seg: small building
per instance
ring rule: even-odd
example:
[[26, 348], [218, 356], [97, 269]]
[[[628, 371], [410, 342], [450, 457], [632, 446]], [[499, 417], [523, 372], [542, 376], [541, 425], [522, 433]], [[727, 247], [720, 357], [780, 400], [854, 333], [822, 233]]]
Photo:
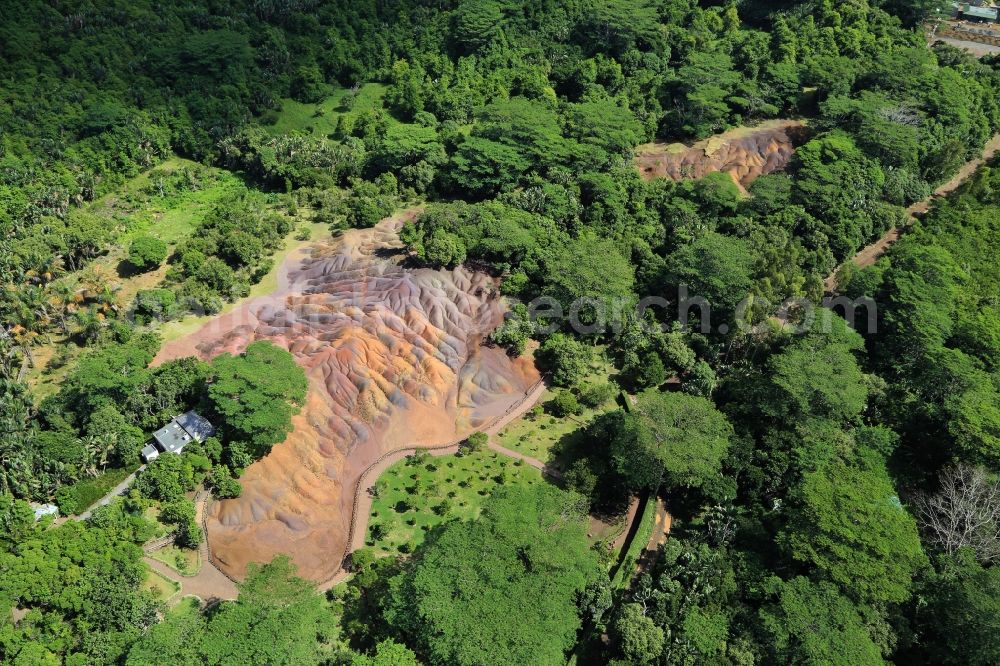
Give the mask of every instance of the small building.
[[989, 23], [997, 23], [1000, 15], [1000, 10], [994, 7], [979, 6], [969, 3], [960, 6], [958, 18], [969, 21]]
[[166, 426], [153, 433], [153, 442], [142, 449], [141, 454], [142, 460], [148, 464], [162, 453], [169, 453], [180, 454], [188, 443], [195, 442], [200, 443], [215, 433], [215, 429], [209, 421], [192, 410], [172, 419]]
[[59, 510], [57, 506], [53, 504], [38, 504], [32, 503], [31, 506], [34, 512], [34, 519], [36, 523], [44, 517], [49, 515], [58, 516]]

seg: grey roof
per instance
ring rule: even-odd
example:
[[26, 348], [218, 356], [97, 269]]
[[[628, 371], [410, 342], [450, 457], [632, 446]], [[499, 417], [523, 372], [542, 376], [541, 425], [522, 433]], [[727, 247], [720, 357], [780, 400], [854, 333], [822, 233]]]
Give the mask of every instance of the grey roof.
[[189, 411], [176, 418], [176, 422], [197, 442], [201, 442], [215, 433], [215, 429], [209, 421], [193, 411]]
[[34, 520], [37, 521], [47, 515], [58, 515], [59, 511], [57, 506], [53, 504], [43, 504], [39, 505], [32, 505], [34, 512]]
[[190, 435], [183, 429], [182, 429], [175, 419], [161, 429], [155, 432], [153, 436], [158, 446], [162, 451], [170, 453], [178, 453], [192, 440]]
[[967, 4], [963, 11], [966, 16], [971, 16], [988, 19], [996, 20], [998, 16], [998, 11], [996, 8], [988, 7], [979, 7]]
[[215, 432], [214, 427], [205, 419], [192, 410], [172, 420], [165, 426], [154, 433], [153, 437], [158, 447], [163, 451], [169, 453], [180, 453], [186, 445], [193, 441], [200, 442]]
[[145, 462], [149, 462], [159, 456], [159, 450], [154, 444], [150, 444], [141, 449], [141, 457]]

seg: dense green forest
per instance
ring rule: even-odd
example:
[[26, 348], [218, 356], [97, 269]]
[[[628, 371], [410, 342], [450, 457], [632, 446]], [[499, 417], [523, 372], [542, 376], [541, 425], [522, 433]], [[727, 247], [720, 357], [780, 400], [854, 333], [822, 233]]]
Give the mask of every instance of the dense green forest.
[[[856, 331], [822, 303], [825, 279], [862, 247], [907, 220], [906, 207], [931, 195], [1000, 130], [1000, 56], [978, 59], [944, 43], [928, 45], [922, 22], [951, 5], [933, 0], [753, 1], [665, 0], [212, 1], [169, 4], [139, 0], [0, 2], [0, 661], [13, 664], [562, 664], [995, 664], [1000, 662], [1000, 481], [1000, 167], [986, 166], [923, 217], [872, 267], [840, 271], [843, 294], [877, 304], [876, 327]], [[519, 355], [536, 339], [536, 359], [558, 394], [551, 411], [564, 422], [620, 393], [627, 398], [574, 430], [562, 484], [504, 488], [485, 500], [478, 519], [444, 521], [403, 557], [376, 557], [368, 547], [352, 554], [350, 581], [321, 595], [282, 557], [252, 570], [237, 599], [203, 610], [187, 600], [170, 607], [149, 591], [141, 544], [172, 531], [180, 548], [195, 549], [204, 537], [188, 494], [203, 483], [218, 498], [239, 496], [241, 472], [285, 438], [306, 394], [306, 379], [289, 353], [264, 341], [205, 362], [190, 357], [151, 367], [167, 323], [221, 311], [265, 280], [287, 238], [316, 228], [370, 227], [403, 206], [420, 203], [421, 213], [399, 233], [415, 262], [435, 268], [471, 264], [497, 275], [511, 312], [489, 341]], [[632, 160], [636, 146], [650, 141], [693, 141], [776, 117], [804, 119], [807, 131], [787, 169], [758, 178], [745, 193], [723, 173], [694, 180], [642, 179]], [[675, 522], [655, 566], [632, 580], [587, 539], [587, 514], [619, 512], [635, 494], [664, 497]], [[139, 451], [153, 430], [188, 408], [201, 410], [219, 426], [216, 436], [144, 467], [127, 495], [81, 519], [35, 520], [29, 502], [54, 502], [65, 516], [79, 514], [139, 465]], [[669, 304], [637, 315], [627, 306], [603, 328], [529, 317], [529, 304], [541, 297], [566, 309], [583, 296], [593, 307], [580, 315], [591, 324], [604, 306], [664, 297]], [[814, 317], [791, 332], [773, 317], [786, 298], [816, 305]], [[681, 286], [712, 304], [689, 324], [677, 298]], [[596, 355], [615, 366], [614, 383], [584, 381]], [[125, 294], [109, 284], [108, 265], [141, 285]]]

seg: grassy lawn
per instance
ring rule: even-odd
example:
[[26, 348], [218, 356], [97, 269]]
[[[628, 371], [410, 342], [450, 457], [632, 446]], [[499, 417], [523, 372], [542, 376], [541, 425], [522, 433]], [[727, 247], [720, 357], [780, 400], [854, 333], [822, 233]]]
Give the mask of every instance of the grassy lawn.
[[[553, 390], [549, 389], [544, 392], [539, 401], [544, 413], [540, 414], [528, 412], [523, 417], [512, 422], [498, 434], [498, 442], [503, 446], [545, 462], [558, 462], [560, 452], [570, 446], [575, 433], [588, 424], [598, 415], [614, 408], [616, 404], [613, 397], [595, 408], [586, 408], [578, 415], [558, 418], [548, 413], [548, 403], [553, 399], [559, 389]], [[613, 365], [607, 358], [602, 347], [598, 347], [589, 372], [582, 383], [586, 385], [601, 384], [607, 381], [615, 372]]]
[[136, 235], [149, 235], [160, 239], [172, 246], [190, 234], [194, 227], [217, 202], [244, 189], [245, 185], [238, 176], [231, 172], [178, 157], [171, 157], [153, 168], [133, 178], [116, 191], [104, 196], [83, 208], [86, 213], [115, 220], [120, 231], [116, 247], [109, 256], [113, 258], [117, 250], [123, 251]]
[[[142, 208], [133, 217], [132, 224], [124, 239], [131, 240], [131, 235], [146, 234], [159, 238], [169, 245], [174, 245], [188, 236], [194, 228], [218, 202], [230, 195], [238, 193], [245, 188], [239, 177], [229, 171], [208, 167], [178, 158], [174, 158], [141, 177], [147, 181], [140, 202]], [[201, 175], [199, 188], [174, 195], [161, 196], [156, 193], [159, 180], [185, 169]]]
[[154, 505], [148, 507], [144, 512], [142, 516], [156, 526], [155, 532], [152, 538], [159, 538], [167, 534], [174, 529], [174, 526], [169, 526], [159, 520], [160, 509], [157, 503], [152, 504]]
[[75, 483], [70, 487], [76, 499], [77, 507], [77, 513], [81, 513], [89, 508], [133, 472], [136, 468], [107, 469], [101, 476], [81, 480]]
[[484, 499], [500, 485], [542, 483], [540, 471], [525, 464], [520, 464], [508, 457], [488, 450], [459, 456], [432, 457], [425, 455], [412, 456], [392, 466], [381, 475], [378, 482], [378, 496], [373, 502], [366, 545], [373, 546], [378, 554], [392, 554], [409, 552], [423, 541], [426, 531], [452, 518], [468, 519], [477, 517]]
[[178, 593], [181, 587], [180, 583], [169, 579], [158, 572], [150, 570], [147, 574], [143, 587], [147, 590], [151, 592], [158, 601], [167, 602]]
[[303, 103], [287, 98], [282, 100], [281, 108], [274, 123], [266, 127], [268, 131], [276, 135], [289, 133], [294, 131], [305, 132], [317, 137], [327, 137], [335, 132], [340, 116], [346, 114], [356, 115], [375, 108], [381, 108], [381, 103], [386, 87], [378, 83], [367, 83], [360, 87], [353, 103], [349, 109], [344, 106], [344, 101], [351, 90], [344, 88], [336, 89], [330, 96], [318, 103]]
[[150, 557], [162, 562], [182, 576], [191, 576], [195, 575], [200, 571], [202, 564], [199, 551], [180, 548], [170, 545], [149, 553]]
[[173, 606], [166, 611], [165, 615], [170, 616], [183, 616], [192, 617], [197, 616], [200, 612], [200, 607], [201, 601], [198, 597], [191, 595], [186, 595]]

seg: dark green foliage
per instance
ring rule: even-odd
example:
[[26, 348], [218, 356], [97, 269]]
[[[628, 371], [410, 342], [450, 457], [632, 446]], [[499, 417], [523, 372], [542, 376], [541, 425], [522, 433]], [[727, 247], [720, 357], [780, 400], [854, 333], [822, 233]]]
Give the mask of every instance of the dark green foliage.
[[769, 591], [777, 597], [774, 603], [761, 609], [761, 623], [768, 636], [772, 658], [781, 663], [862, 665], [866, 664], [877, 666], [885, 663], [878, 645], [872, 640], [871, 628], [867, 627], [853, 603], [839, 594], [834, 586], [827, 583], [815, 583], [804, 577], [797, 577], [786, 583], [776, 579], [769, 584]]
[[588, 371], [590, 362], [593, 358], [593, 351], [583, 343], [566, 334], [554, 333], [548, 337], [538, 350], [537, 354], [540, 366], [550, 373], [552, 382], [555, 386], [570, 387], [578, 383]]
[[466, 439], [466, 443], [469, 449], [473, 451], [480, 451], [485, 448], [489, 438], [488, 434], [484, 432], [475, 432]]
[[478, 521], [446, 523], [439, 533], [424, 544], [412, 567], [391, 581], [391, 601], [385, 617], [430, 664], [458, 664], [563, 663], [581, 622], [577, 596], [598, 573], [593, 553], [587, 548], [585, 530], [576, 497], [550, 487], [536, 486], [530, 489], [498, 490], [484, 505]]
[[239, 497], [242, 492], [242, 487], [238, 481], [232, 477], [230, 470], [226, 465], [217, 465], [212, 468], [210, 481], [215, 497], [219, 499], [227, 499]]
[[269, 254], [278, 248], [292, 227], [287, 217], [266, 210], [264, 198], [259, 195], [243, 194], [229, 199], [215, 207], [200, 224], [192, 236], [177, 249], [167, 280], [177, 284], [178, 299], [187, 308], [212, 312], [219, 309], [222, 301], [229, 301], [247, 294], [250, 285], [259, 281], [270, 268]]
[[623, 419], [611, 443], [611, 458], [615, 467], [632, 489], [655, 488], [662, 482], [668, 487], [674, 488], [702, 486], [719, 474], [721, 463], [727, 452], [734, 429], [708, 399], [683, 394], [648, 391], [640, 395], [636, 405]]
[[140, 324], [158, 320], [163, 321], [171, 319], [176, 313], [176, 294], [171, 290], [158, 288], [139, 291], [136, 295], [133, 313], [136, 320]]
[[[567, 247], [563, 248], [547, 263], [545, 277], [546, 286], [544, 293], [555, 299], [562, 305], [564, 314], [571, 324], [574, 318], [583, 326], [577, 327], [578, 333], [590, 326], [605, 325], [616, 316], [616, 307], [629, 302], [634, 284], [634, 270], [611, 241], [590, 237], [584, 237], [571, 242]], [[598, 335], [604, 332], [601, 326], [596, 329]]]
[[865, 456], [854, 464], [835, 462], [822, 470], [806, 474], [794, 500], [790, 521], [780, 541], [793, 557], [839, 585], [846, 594], [863, 603], [899, 602], [908, 598], [913, 576], [926, 562], [917, 533], [915, 521], [900, 502], [882, 463], [877, 456]]
[[519, 356], [524, 353], [527, 341], [534, 332], [535, 327], [529, 316], [526, 308], [523, 304], [517, 303], [512, 306], [510, 311], [505, 314], [504, 321], [487, 337], [490, 343], [506, 348], [511, 356]]
[[565, 417], [579, 414], [583, 409], [576, 396], [571, 391], [563, 389], [559, 391], [553, 399], [547, 405], [549, 411], [554, 415], [558, 417]]
[[162, 240], [149, 236], [141, 236], [132, 241], [129, 250], [128, 260], [137, 270], [144, 271], [154, 270], [160, 266], [167, 257], [167, 246]]
[[[698, 3], [686, 0], [529, 3], [514, 1], [153, 4], [23, 2], [0, 21], [0, 529], [3, 599], [30, 612], [0, 629], [0, 658], [16, 664], [70, 663], [144, 663], [415, 663], [501, 663], [562, 663], [578, 639], [580, 663], [927, 663], [994, 663], [995, 585], [987, 568], [955, 556], [927, 566], [907, 504], [953, 458], [998, 469], [1000, 457], [997, 176], [987, 168], [925, 218], [875, 268], [844, 270], [839, 284], [851, 298], [870, 294], [878, 301], [879, 331], [862, 341], [836, 318], [795, 336], [772, 328], [775, 306], [789, 296], [820, 302], [824, 278], [862, 245], [907, 220], [901, 207], [921, 200], [979, 150], [1000, 124], [998, 60], [926, 44], [921, 20], [941, 5], [935, 0]], [[159, 341], [133, 331], [188, 312], [216, 313], [264, 277], [297, 216], [333, 226], [369, 227], [414, 202], [426, 207], [400, 235], [417, 260], [433, 267], [484, 267], [496, 275], [502, 293], [526, 303], [546, 295], [565, 308], [585, 296], [576, 329], [554, 314], [536, 324], [522, 304], [489, 338], [518, 355], [534, 334], [544, 339], [538, 361], [562, 389], [550, 405], [562, 414], [608, 403], [613, 384], [590, 379], [592, 343], [605, 341], [627, 392], [655, 388], [558, 443], [567, 483], [613, 514], [633, 490], [663, 483], [674, 524], [658, 565], [612, 597], [576, 522], [577, 510], [546, 494], [502, 497], [475, 523], [449, 523], [406, 561], [359, 561], [356, 581], [322, 601], [280, 561], [251, 576], [239, 602], [162, 616], [143, 593], [139, 543], [151, 535], [140, 494], [97, 512], [90, 523], [39, 530], [6, 493], [77, 509], [135, 462], [146, 434], [188, 408], [209, 412], [221, 436], [150, 465], [135, 488], [155, 500], [186, 546], [202, 538], [183, 493], [205, 478], [219, 498], [239, 495], [238, 473], [283, 438], [307, 388], [288, 354], [252, 345], [245, 356], [149, 365]], [[193, 235], [169, 239], [174, 252], [165, 283], [138, 292], [128, 318], [118, 314], [113, 285], [82, 289], [77, 271], [130, 238], [140, 271], [163, 264], [157, 213], [147, 220], [125, 182], [173, 153], [238, 170], [249, 185], [199, 214]], [[644, 181], [630, 162], [637, 143], [698, 138], [767, 118], [802, 116], [809, 122], [790, 169], [757, 179], [747, 196], [723, 173], [688, 182]], [[134, 182], [158, 202], [197, 190], [202, 167]], [[33, 347], [53, 342], [62, 348], [44, 372], [36, 371]], [[18, 381], [60, 384], [42, 401]], [[712, 321], [677, 292], [710, 301]], [[649, 295], [667, 299], [635, 315], [630, 306]], [[622, 306], [600, 326], [595, 304]]]
[[930, 658], [945, 664], [985, 665], [995, 662], [1000, 656], [1000, 644], [997, 633], [998, 605], [1000, 598], [1000, 571], [994, 567], [985, 568], [979, 565], [970, 551], [960, 551], [955, 558], [944, 558], [941, 563], [941, 572], [928, 580], [929, 611], [924, 620], [927, 631], [932, 638], [927, 647]]
[[283, 440], [291, 428], [290, 420], [302, 405], [305, 398], [307, 383], [304, 372], [296, 364], [291, 354], [267, 341], [259, 341], [250, 344], [244, 353], [238, 356], [222, 354], [212, 361], [212, 380], [208, 388], [207, 399], [212, 413], [218, 417], [226, 440], [244, 443], [255, 456], [263, 455], [275, 444]]
[[335, 634], [332, 618], [312, 583], [295, 576], [295, 569], [286, 557], [280, 557], [266, 565], [251, 565], [247, 580], [239, 585], [240, 595], [236, 602], [225, 602], [210, 616], [196, 613], [172, 614], [131, 646], [126, 663], [132, 666], [160, 664], [166, 662], [181, 664], [228, 663], [260, 663], [291, 664], [320, 663], [327, 650], [325, 642]]
[[[709, 233], [701, 236], [690, 244], [683, 246], [667, 258], [667, 273], [665, 283], [660, 285], [663, 290], [659, 295], [672, 300], [682, 289], [686, 290], [686, 295], [689, 311], [685, 310], [686, 302], [678, 300], [679, 316], [682, 322], [690, 321], [693, 327], [695, 320], [702, 328], [711, 322], [711, 331], [718, 331], [720, 326], [726, 325], [729, 331], [735, 330], [736, 307], [751, 295], [752, 281], [753, 252], [746, 240]], [[708, 302], [705, 308], [697, 308], [696, 299], [703, 299]]]
[[826, 222], [824, 231], [831, 240], [831, 248], [838, 259], [842, 259], [854, 250], [889, 228], [891, 219], [879, 200], [885, 181], [885, 175], [878, 163], [865, 156], [850, 137], [842, 133], [836, 132], [816, 138], [801, 148], [796, 153], [799, 169], [792, 197], [793, 202], [803, 205], [809, 212]]
[[[193, 454], [182, 455], [161, 455], [150, 463], [137, 479], [133, 487], [144, 497], [169, 502], [183, 501], [184, 493], [194, 490], [195, 485], [210, 467], [205, 459]], [[168, 518], [168, 522], [180, 522], [182, 517], [175, 521]], [[193, 511], [193, 505], [189, 508]]]
[[[119, 501], [98, 511], [88, 526], [73, 520], [53, 529], [35, 525], [29, 505], [0, 494], [0, 519], [6, 539], [0, 540], [0, 559], [5, 574], [0, 581], [0, 599], [4, 599], [4, 613], [14, 608], [23, 608], [30, 612], [16, 625], [9, 621], [0, 635], [0, 650], [11, 663], [37, 664], [50, 663], [115, 663], [157, 618], [158, 606], [149, 593], [140, 589], [145, 573], [140, 544], [153, 535], [152, 526], [139, 515], [128, 512]], [[62, 627], [59, 637], [51, 633], [51, 627]]]

